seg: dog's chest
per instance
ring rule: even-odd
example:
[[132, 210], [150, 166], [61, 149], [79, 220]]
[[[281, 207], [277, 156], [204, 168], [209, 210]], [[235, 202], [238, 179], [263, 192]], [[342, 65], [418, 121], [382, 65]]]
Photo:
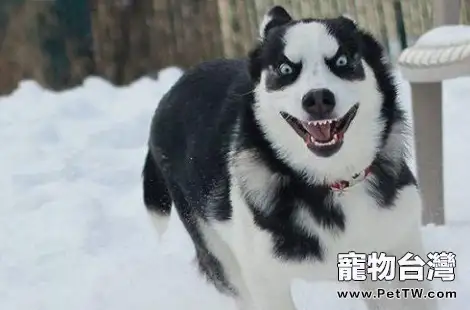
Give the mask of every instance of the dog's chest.
[[[265, 249], [271, 255], [292, 259], [311, 256], [314, 260], [321, 256], [323, 261], [336, 261], [338, 253], [345, 253], [352, 251], [367, 253], [375, 251], [387, 251], [395, 246], [407, 231], [407, 227], [411, 227], [420, 216], [420, 198], [414, 185], [403, 188], [395, 200], [393, 206], [380, 206], [368, 190], [367, 183], [362, 183], [341, 193], [335, 193], [329, 197], [331, 201], [330, 208], [335, 209], [329, 214], [321, 214], [325, 217], [322, 221], [311, 210], [316, 205], [308, 205], [300, 202], [293, 206], [294, 210], [287, 218], [275, 219], [283, 222], [277, 223], [281, 230], [260, 227], [253, 219], [253, 213], [238, 190], [232, 188], [231, 199], [233, 206], [233, 233], [241, 244], [250, 245], [255, 249]], [[344, 226], [343, 229], [331, 219], [339, 214], [343, 214]], [[310, 247], [312, 242], [318, 242], [322, 252], [317, 257]], [[250, 240], [239, 240], [243, 236]], [[279, 240], [286, 242], [280, 245]]]
[[336, 265], [338, 253], [346, 253], [353, 251], [368, 254], [375, 251], [386, 252], [395, 247], [405, 238], [411, 227], [415, 227], [420, 218], [420, 198], [416, 188], [413, 184], [402, 186], [388, 205], [380, 204], [382, 194], [379, 189], [374, 192], [372, 182], [377, 181], [375, 175], [341, 192], [331, 192], [326, 188], [313, 187], [300, 181], [274, 174], [250, 152], [241, 152], [235, 157], [231, 171], [230, 199], [232, 206], [232, 220], [217, 227], [222, 238], [232, 249], [237, 257], [248, 257], [261, 269], [265, 265], [272, 265], [269, 269], [282, 268], [293, 265], [285, 262], [297, 262], [294, 272], [289, 269], [288, 273], [299, 274], [324, 272], [331, 274]]
[[370, 253], [374, 251], [388, 251], [396, 246], [407, 232], [409, 227], [412, 227], [420, 217], [421, 201], [416, 187], [412, 185], [402, 188], [399, 193], [391, 205], [385, 206], [380, 204], [379, 201], [370, 190], [370, 186], [367, 182], [363, 182], [343, 192], [334, 193], [332, 200], [340, 207], [345, 219], [344, 229], [341, 233], [333, 234], [324, 229], [319, 229], [320, 238], [325, 246], [327, 255], [327, 259], [334, 259], [338, 253], [345, 253], [350, 251], [354, 251], [364, 253]]

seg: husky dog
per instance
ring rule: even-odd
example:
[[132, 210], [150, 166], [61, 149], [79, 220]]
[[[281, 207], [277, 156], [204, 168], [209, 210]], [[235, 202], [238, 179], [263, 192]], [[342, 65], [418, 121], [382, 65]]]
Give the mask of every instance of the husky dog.
[[[284, 8], [276, 6], [269, 10], [260, 26], [259, 39], [247, 59], [216, 60], [203, 63], [187, 71], [161, 100], [154, 115], [150, 130], [149, 149], [143, 171], [144, 201], [150, 214], [161, 227], [165, 224], [173, 204], [194, 244], [199, 269], [220, 291], [233, 296], [240, 310], [295, 310], [289, 286], [293, 278], [323, 281], [338, 281], [338, 254], [352, 252], [361, 253], [384, 252], [399, 258], [410, 252], [425, 258], [421, 237], [421, 201], [416, 181], [406, 162], [407, 123], [404, 112], [398, 102], [396, 85], [382, 48], [378, 42], [348, 17], [294, 20]], [[436, 303], [429, 299], [405, 299], [383, 298], [364, 300], [369, 309], [409, 310], [436, 310]], [[430, 290], [426, 281], [372, 281], [369, 277], [358, 284], [365, 290], [411, 288]]]

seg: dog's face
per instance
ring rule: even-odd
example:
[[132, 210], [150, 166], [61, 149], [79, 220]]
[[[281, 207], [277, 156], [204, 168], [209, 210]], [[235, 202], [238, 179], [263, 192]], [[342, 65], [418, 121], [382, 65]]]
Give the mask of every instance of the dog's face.
[[[302, 171], [314, 173], [322, 178], [335, 178], [362, 170], [371, 163], [381, 143], [381, 136], [385, 126], [381, 113], [383, 102], [383, 94], [378, 85], [374, 71], [364, 58], [364, 49], [368, 48], [361, 32], [353, 21], [345, 17], [330, 19], [307, 19], [294, 21], [282, 7], [274, 7], [266, 15], [260, 28], [260, 44], [250, 55], [251, 73], [256, 84], [255, 93], [256, 100], [255, 113], [265, 133], [280, 155]], [[376, 55], [378, 62], [383, 62], [382, 55]]]

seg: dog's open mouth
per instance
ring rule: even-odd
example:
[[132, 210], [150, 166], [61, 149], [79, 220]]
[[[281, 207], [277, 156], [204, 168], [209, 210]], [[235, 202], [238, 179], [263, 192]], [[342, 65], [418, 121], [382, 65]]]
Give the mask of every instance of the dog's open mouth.
[[359, 108], [359, 103], [356, 103], [344, 116], [334, 119], [326, 119], [306, 122], [300, 120], [285, 112], [281, 112], [281, 116], [287, 121], [296, 132], [305, 142], [309, 149], [322, 156], [330, 156], [338, 150], [343, 143], [344, 135], [355, 117]]

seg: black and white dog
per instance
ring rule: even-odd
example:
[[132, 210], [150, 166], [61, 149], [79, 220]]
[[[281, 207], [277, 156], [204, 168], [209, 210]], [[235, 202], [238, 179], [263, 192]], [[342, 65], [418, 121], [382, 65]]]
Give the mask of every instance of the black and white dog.
[[[205, 62], [186, 72], [160, 102], [152, 121], [148, 152], [143, 173], [144, 201], [152, 217], [161, 225], [169, 218], [171, 205], [175, 207], [194, 244], [200, 269], [220, 291], [233, 295], [240, 310], [295, 310], [290, 291], [290, 283], [293, 278], [312, 280], [338, 280], [338, 254], [353, 251], [359, 253], [384, 252], [401, 257], [408, 251], [426, 258], [421, 239], [421, 202], [415, 179], [406, 162], [406, 119], [397, 99], [397, 89], [383, 50], [377, 41], [348, 18], [294, 20], [282, 7], [276, 6], [267, 13], [260, 27], [260, 38], [247, 60], [220, 60]], [[369, 309], [409, 310], [436, 310], [436, 304], [431, 300], [387, 298], [366, 300]], [[362, 281], [361, 288], [370, 290], [380, 287], [391, 289], [410, 287], [430, 289], [425, 282], [401, 282], [397, 278], [388, 282]]]

